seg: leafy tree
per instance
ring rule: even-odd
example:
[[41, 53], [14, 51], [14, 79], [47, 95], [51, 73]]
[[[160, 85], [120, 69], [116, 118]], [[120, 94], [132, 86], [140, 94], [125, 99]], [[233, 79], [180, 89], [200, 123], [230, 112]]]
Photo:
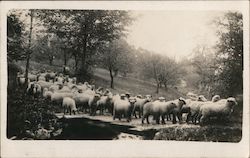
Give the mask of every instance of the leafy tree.
[[211, 97], [212, 96], [214, 92], [215, 94], [214, 89], [216, 81], [218, 78], [218, 74], [216, 73], [219, 65], [216, 62], [216, 58], [215, 53], [212, 53], [212, 49], [210, 48], [205, 44], [201, 44], [194, 48], [193, 53], [194, 55], [190, 62], [194, 69], [193, 73], [197, 74], [196, 78], [194, 79], [198, 89], [199, 89], [199, 93], [205, 94]]
[[53, 65], [53, 60], [56, 58], [60, 59], [61, 57], [58, 55], [61, 51], [61, 43], [58, 43], [61, 41], [55, 36], [57, 35], [52, 34], [48, 34], [40, 38], [35, 41], [34, 42], [32, 49], [34, 53], [32, 55], [34, 56], [35, 60], [40, 61], [49, 61], [47, 62], [51, 65]]
[[23, 45], [23, 36], [22, 38], [23, 33], [22, 32], [23, 28], [23, 24], [19, 19], [19, 18], [15, 13], [15, 11], [12, 11], [7, 17], [7, 53], [8, 61], [11, 61], [16, 60], [14, 61], [22, 60], [26, 57], [25, 56]]
[[64, 40], [64, 44], [65, 48], [70, 50], [69, 52], [74, 52], [72, 55], [74, 56], [76, 63], [75, 65], [78, 66], [78, 58], [80, 58], [81, 66], [80, 64], [79, 74], [80, 80], [84, 79], [88, 70], [88, 68], [91, 63], [91, 58], [96, 52], [97, 48], [119, 38], [124, 35], [126, 31], [126, 27], [131, 23], [132, 19], [127, 11], [109, 10], [42, 10], [40, 12], [41, 18], [47, 26], [49, 31], [55, 33], [59, 38]]
[[105, 47], [103, 49], [99, 50], [100, 52], [101, 57], [100, 58], [101, 65], [108, 70], [109, 70], [111, 82], [110, 80], [110, 87], [113, 88], [114, 88], [114, 77], [116, 73], [121, 72], [126, 74], [126, 73], [130, 72], [132, 58], [131, 57], [132, 51], [131, 53], [131, 48], [125, 40], [119, 39], [120, 40], [116, 40], [109, 44]]
[[167, 57], [141, 49], [139, 49], [139, 53], [136, 54], [140, 57], [136, 58], [140, 61], [137, 61], [138, 66], [142, 67], [140, 71], [143, 77], [146, 78], [152, 79], [155, 81], [156, 85], [156, 93], [159, 93], [159, 89], [163, 84], [167, 90], [168, 86], [173, 86], [177, 84], [179, 80], [180, 75], [183, 73], [180, 68], [180, 67], [176, 62], [176, 61]]
[[216, 20], [215, 23], [218, 29], [217, 33], [219, 37], [219, 41], [216, 46], [217, 50], [217, 61], [219, 64], [218, 75], [219, 75], [217, 91], [222, 95], [227, 96], [239, 94], [242, 94], [243, 90], [243, 23], [242, 14], [238, 12], [227, 12], [223, 17]]

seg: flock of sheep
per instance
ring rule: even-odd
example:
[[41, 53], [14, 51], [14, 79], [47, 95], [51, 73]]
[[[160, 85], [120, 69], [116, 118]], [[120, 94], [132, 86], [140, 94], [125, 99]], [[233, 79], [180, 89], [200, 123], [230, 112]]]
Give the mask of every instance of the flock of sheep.
[[[141, 96], [143, 95], [132, 96], [128, 93], [124, 94], [114, 94], [108, 89], [105, 90], [101, 87], [96, 89], [94, 85], [90, 85], [88, 82], [78, 83], [75, 77], [72, 78], [67, 75], [63, 75], [62, 73], [56, 73], [49, 71], [45, 72], [40, 72], [36, 74], [28, 73], [28, 85], [26, 92], [30, 95], [35, 98], [43, 97], [51, 101], [52, 106], [60, 106], [65, 113], [75, 114], [80, 111], [87, 113], [93, 116], [97, 114], [97, 110], [101, 116], [108, 113], [112, 114], [114, 121], [117, 117], [120, 121], [123, 117], [129, 122], [133, 117], [138, 118], [137, 113], [143, 125], [145, 118], [149, 125], [149, 116], [153, 116], [153, 121], [154, 119], [158, 125], [160, 122], [164, 125], [166, 120], [175, 123], [178, 121], [183, 123], [183, 114], [187, 114], [186, 120], [187, 124], [191, 122], [195, 124], [199, 123], [202, 124], [212, 118], [219, 118], [221, 119], [228, 118], [232, 112], [235, 105], [237, 105], [236, 99], [232, 97], [225, 99], [221, 99], [219, 95], [215, 95], [210, 102], [203, 95], [199, 96], [192, 93], [187, 94], [187, 99], [182, 98], [182, 97], [175, 100], [166, 101], [164, 97], [160, 97], [154, 100], [151, 95]], [[23, 74], [18, 74], [17, 80], [20, 86], [24, 86], [25, 79]]]

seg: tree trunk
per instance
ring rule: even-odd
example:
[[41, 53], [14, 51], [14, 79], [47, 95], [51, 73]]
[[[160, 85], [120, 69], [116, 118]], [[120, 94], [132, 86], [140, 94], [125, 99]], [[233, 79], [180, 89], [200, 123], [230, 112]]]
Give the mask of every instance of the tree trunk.
[[64, 66], [68, 65], [67, 64], [67, 53], [65, 49], [64, 51]]
[[159, 85], [161, 84], [157, 83], [156, 94], [160, 93], [159, 92], [160, 85], [159, 87]]
[[155, 76], [156, 83], [157, 85], [156, 90], [156, 94], [160, 93], [159, 92], [160, 84], [158, 80], [156, 69], [155, 65], [153, 63], [154, 78]]
[[82, 62], [82, 68], [85, 68], [86, 60], [86, 53], [87, 47], [86, 49], [87, 45], [87, 35], [88, 37], [87, 30], [87, 24], [84, 24], [84, 30], [82, 31], [85, 31], [83, 38], [83, 43], [82, 56], [82, 60], [81, 58]]
[[109, 68], [110, 76], [111, 79], [110, 86], [113, 90], [114, 89], [113, 78], [112, 68], [111, 67]]
[[51, 57], [50, 55], [49, 60], [49, 65], [52, 66], [53, 64], [53, 56]]
[[30, 19], [31, 17], [30, 21], [31, 19], [30, 23], [30, 27], [29, 38], [28, 51], [26, 53], [26, 63], [25, 78], [25, 86], [29, 85], [28, 84], [28, 76], [30, 61], [31, 47], [32, 30], [33, 26], [32, 28], [33, 18], [33, 12], [31, 9], [30, 14]]
[[74, 55], [75, 63], [75, 75], [77, 72], [78, 68], [78, 64], [77, 55]]

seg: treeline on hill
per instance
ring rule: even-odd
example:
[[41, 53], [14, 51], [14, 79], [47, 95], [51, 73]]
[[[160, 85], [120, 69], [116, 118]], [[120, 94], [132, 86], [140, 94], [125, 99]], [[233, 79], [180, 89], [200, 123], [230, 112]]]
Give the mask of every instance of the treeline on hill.
[[[160, 88], [177, 87], [181, 87], [186, 90], [190, 89], [194, 90], [198, 93], [202, 93], [210, 97], [215, 94], [221, 95], [222, 97], [233, 96], [243, 93], [243, 29], [242, 14], [237, 12], [229, 12], [213, 21], [213, 25], [217, 26], [218, 43], [212, 48], [204, 44], [198, 44], [190, 58], [180, 60], [178, 62], [174, 59], [140, 48], [137, 49], [130, 45], [126, 42], [127, 28], [136, 20], [132, 15], [130, 11], [112, 10], [11, 10], [8, 15], [8, 64], [10, 65], [16, 61], [24, 60], [26, 64], [26, 76], [29, 70], [29, 64], [30, 60], [41, 62], [51, 65], [57, 65], [59, 60], [64, 66], [69, 66], [69, 61], [73, 61], [73, 65], [70, 65], [72, 74], [77, 77], [78, 81], [91, 80], [93, 67], [105, 68], [110, 74], [110, 87], [115, 88], [114, 79], [119, 74], [125, 77], [129, 74], [134, 74], [135, 78], [154, 82], [156, 86], [156, 93], [158, 93]], [[9, 71], [9, 76], [13, 71]]]

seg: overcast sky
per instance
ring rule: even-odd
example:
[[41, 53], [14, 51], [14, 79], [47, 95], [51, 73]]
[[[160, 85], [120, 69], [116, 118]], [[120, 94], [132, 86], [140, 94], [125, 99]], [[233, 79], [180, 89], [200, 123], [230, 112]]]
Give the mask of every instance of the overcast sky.
[[133, 15], [137, 17], [133, 24], [129, 28], [130, 32], [127, 39], [128, 42], [133, 45], [137, 48], [139, 47], [175, 58], [178, 60], [184, 56], [188, 56], [196, 45], [200, 43], [205, 43], [208, 45], [213, 45], [217, 39], [215, 32], [215, 29], [211, 22], [214, 18], [223, 14], [223, 12], [207, 11], [133, 11]]

